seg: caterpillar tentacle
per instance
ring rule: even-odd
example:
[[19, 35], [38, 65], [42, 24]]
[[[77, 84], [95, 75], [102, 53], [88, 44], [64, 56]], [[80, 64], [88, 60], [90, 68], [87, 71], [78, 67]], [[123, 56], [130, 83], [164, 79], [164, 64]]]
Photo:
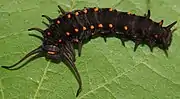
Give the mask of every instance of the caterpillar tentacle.
[[52, 19], [48, 16], [46, 15], [42, 15], [42, 17], [45, 17], [49, 22], [50, 24], [52, 21]]
[[11, 69], [19, 64], [26, 59], [31, 56], [42, 52], [42, 47], [40, 45], [39, 47], [33, 50], [26, 55], [20, 60], [16, 63], [10, 66], [0, 66], [3, 68], [11, 70]]
[[43, 21], [41, 22], [48, 27], [51, 26], [49, 24]]
[[59, 11], [60, 12], [64, 15], [65, 14], [66, 14], [65, 10], [63, 8], [62, 9], [60, 5], [58, 5]]
[[72, 59], [69, 57], [67, 52], [64, 52], [63, 55], [62, 60], [63, 58], [63, 63], [64, 61], [66, 65], [67, 63], [68, 68], [71, 70], [75, 77], [79, 85], [79, 87], [77, 91], [76, 96], [77, 97], [82, 90], [82, 81], [79, 73]]
[[40, 32], [42, 34], [44, 34], [44, 30], [43, 30], [39, 28], [31, 28], [27, 30], [30, 31], [34, 30]]
[[44, 39], [40, 36], [33, 34], [29, 34], [29, 36], [32, 36], [37, 38], [41, 40], [42, 42], [43, 40]]

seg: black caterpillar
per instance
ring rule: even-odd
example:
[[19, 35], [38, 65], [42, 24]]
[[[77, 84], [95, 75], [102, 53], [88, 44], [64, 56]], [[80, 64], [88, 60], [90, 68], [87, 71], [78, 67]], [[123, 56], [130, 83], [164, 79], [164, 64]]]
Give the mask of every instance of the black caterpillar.
[[147, 44], [152, 52], [154, 47], [158, 47], [164, 51], [167, 56], [167, 50], [170, 45], [172, 40], [172, 36], [173, 30], [171, 32], [171, 28], [178, 22], [176, 21], [169, 25], [165, 27], [162, 26], [163, 20], [159, 22], [155, 22], [150, 19], [150, 10], [148, 10], [148, 13], [143, 16], [137, 16], [128, 12], [121, 12], [111, 8], [85, 8], [82, 10], [75, 10], [71, 12], [65, 12], [59, 5], [58, 7], [62, 14], [56, 18], [52, 19], [45, 15], [41, 16], [44, 17], [50, 22], [48, 23], [43, 22], [48, 28], [44, 30], [37, 28], [31, 28], [27, 30], [35, 30], [41, 33], [43, 37], [35, 35], [31, 35], [37, 37], [42, 40], [42, 45], [30, 52], [23, 58], [18, 62], [13, 65], [8, 67], [6, 66], [2, 66], [3, 68], [11, 70], [19, 69], [21, 67], [13, 68], [27, 58], [32, 55], [39, 56], [43, 56], [50, 60], [57, 61], [61, 61], [66, 64], [73, 73], [78, 82], [79, 86], [76, 96], [78, 96], [82, 89], [82, 83], [81, 78], [78, 71], [75, 66], [75, 46], [78, 50], [78, 54], [80, 57], [81, 53], [82, 45], [87, 41], [91, 40], [91, 38], [100, 36], [104, 38], [105, 42], [107, 37], [114, 37], [119, 38], [124, 46], [126, 46], [124, 42], [130, 40], [135, 43], [134, 52], [140, 44]]

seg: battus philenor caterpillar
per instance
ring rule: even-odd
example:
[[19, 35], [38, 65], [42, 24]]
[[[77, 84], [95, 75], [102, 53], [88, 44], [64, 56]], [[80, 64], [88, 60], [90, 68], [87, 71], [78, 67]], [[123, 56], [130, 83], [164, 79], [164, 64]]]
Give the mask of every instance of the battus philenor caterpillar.
[[77, 69], [74, 62], [76, 61], [75, 56], [75, 46], [78, 50], [79, 57], [81, 54], [82, 45], [87, 41], [91, 40], [91, 38], [101, 36], [106, 42], [106, 37], [114, 37], [119, 38], [124, 46], [126, 41], [132, 41], [135, 43], [134, 52], [140, 44], [147, 44], [152, 52], [154, 47], [158, 47], [164, 51], [167, 56], [167, 50], [170, 45], [172, 40], [172, 36], [173, 30], [170, 29], [178, 22], [176, 21], [169, 25], [163, 28], [163, 20], [159, 22], [155, 22], [150, 19], [150, 10], [148, 10], [148, 13], [143, 16], [138, 16], [129, 12], [123, 12], [110, 8], [100, 8], [96, 7], [92, 8], [85, 8], [82, 10], [75, 10], [71, 12], [66, 12], [59, 6], [61, 14], [57, 18], [53, 19], [45, 15], [41, 15], [49, 21], [49, 23], [42, 22], [47, 26], [47, 29], [33, 28], [27, 29], [30, 31], [35, 30], [41, 33], [43, 37], [32, 35], [37, 37], [42, 40], [42, 45], [30, 52], [18, 62], [11, 66], [1, 66], [6, 69], [14, 70], [19, 68], [13, 68], [27, 58], [32, 55], [39, 56], [43, 56], [50, 60], [57, 61], [61, 61], [67, 65], [74, 75], [79, 84], [79, 88], [77, 92], [76, 97], [81, 92], [82, 88], [82, 83], [81, 78]]

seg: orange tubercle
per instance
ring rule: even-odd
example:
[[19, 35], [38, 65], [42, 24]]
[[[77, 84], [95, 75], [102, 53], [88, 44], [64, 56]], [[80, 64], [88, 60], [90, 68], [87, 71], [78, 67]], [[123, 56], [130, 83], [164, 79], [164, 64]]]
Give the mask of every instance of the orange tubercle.
[[114, 26], [111, 24], [109, 24], [109, 28], [112, 28]]
[[76, 27], [74, 30], [75, 32], [79, 32], [79, 31]]
[[94, 8], [94, 11], [97, 12], [99, 10], [96, 6], [96, 8]]
[[123, 29], [128, 30], [128, 27], [126, 26], [123, 27], [125, 28]]
[[75, 12], [75, 15], [78, 16], [79, 14], [79, 12]]
[[83, 26], [83, 30], [86, 30], [87, 28]]
[[88, 10], [87, 12], [87, 8], [86, 10], [85, 8], [83, 12], [86, 14], [87, 14]]
[[48, 54], [54, 55], [55, 53], [56, 52], [48, 51]]
[[69, 14], [66, 16], [69, 18], [71, 18], [71, 15]]
[[110, 13], [112, 11], [114, 10], [111, 8], [109, 8]]
[[94, 29], [94, 26], [92, 25], [91, 24], [90, 29]]
[[71, 34], [68, 32], [66, 32], [66, 35], [69, 36]]
[[102, 24], [98, 24], [98, 27], [101, 28], [104, 26]]
[[55, 21], [58, 23], [56, 24], [60, 24], [60, 21], [59, 20]]

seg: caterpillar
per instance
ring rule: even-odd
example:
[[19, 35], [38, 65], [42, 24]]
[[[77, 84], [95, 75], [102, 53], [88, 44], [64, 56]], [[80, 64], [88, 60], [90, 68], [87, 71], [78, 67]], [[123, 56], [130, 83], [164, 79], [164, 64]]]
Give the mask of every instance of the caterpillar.
[[49, 23], [43, 22], [47, 27], [46, 29], [32, 28], [28, 29], [28, 31], [36, 30], [42, 34], [42, 37], [35, 35], [29, 35], [34, 36], [38, 38], [42, 41], [42, 45], [31, 51], [20, 60], [16, 63], [10, 66], [3, 66], [1, 67], [10, 70], [15, 70], [21, 68], [19, 67], [15, 68], [18, 64], [22, 62], [30, 56], [35, 55], [34, 57], [42, 56], [53, 61], [62, 61], [71, 70], [75, 77], [78, 83], [79, 87], [77, 91], [76, 98], [82, 90], [82, 81], [79, 73], [75, 65], [76, 57], [75, 49], [77, 48], [78, 52], [78, 56], [81, 56], [81, 52], [83, 44], [93, 38], [98, 37], [103, 37], [106, 42], [106, 37], [115, 37], [121, 40], [123, 47], [126, 41], [132, 41], [135, 43], [134, 50], [135, 52], [140, 44], [145, 44], [149, 46], [151, 53], [154, 47], [157, 47], [161, 49], [165, 52], [166, 56], [168, 56], [167, 50], [171, 44], [172, 38], [172, 33], [175, 31], [170, 29], [178, 22], [176, 21], [164, 27], [162, 26], [164, 21], [156, 22], [150, 19], [150, 10], [143, 16], [136, 15], [129, 12], [116, 11], [116, 9], [108, 8], [100, 8], [96, 7], [92, 8], [85, 8], [81, 10], [75, 10], [70, 12], [66, 12], [62, 7], [58, 6], [60, 14], [58, 17], [53, 19], [46, 15], [41, 15], [49, 21]]

